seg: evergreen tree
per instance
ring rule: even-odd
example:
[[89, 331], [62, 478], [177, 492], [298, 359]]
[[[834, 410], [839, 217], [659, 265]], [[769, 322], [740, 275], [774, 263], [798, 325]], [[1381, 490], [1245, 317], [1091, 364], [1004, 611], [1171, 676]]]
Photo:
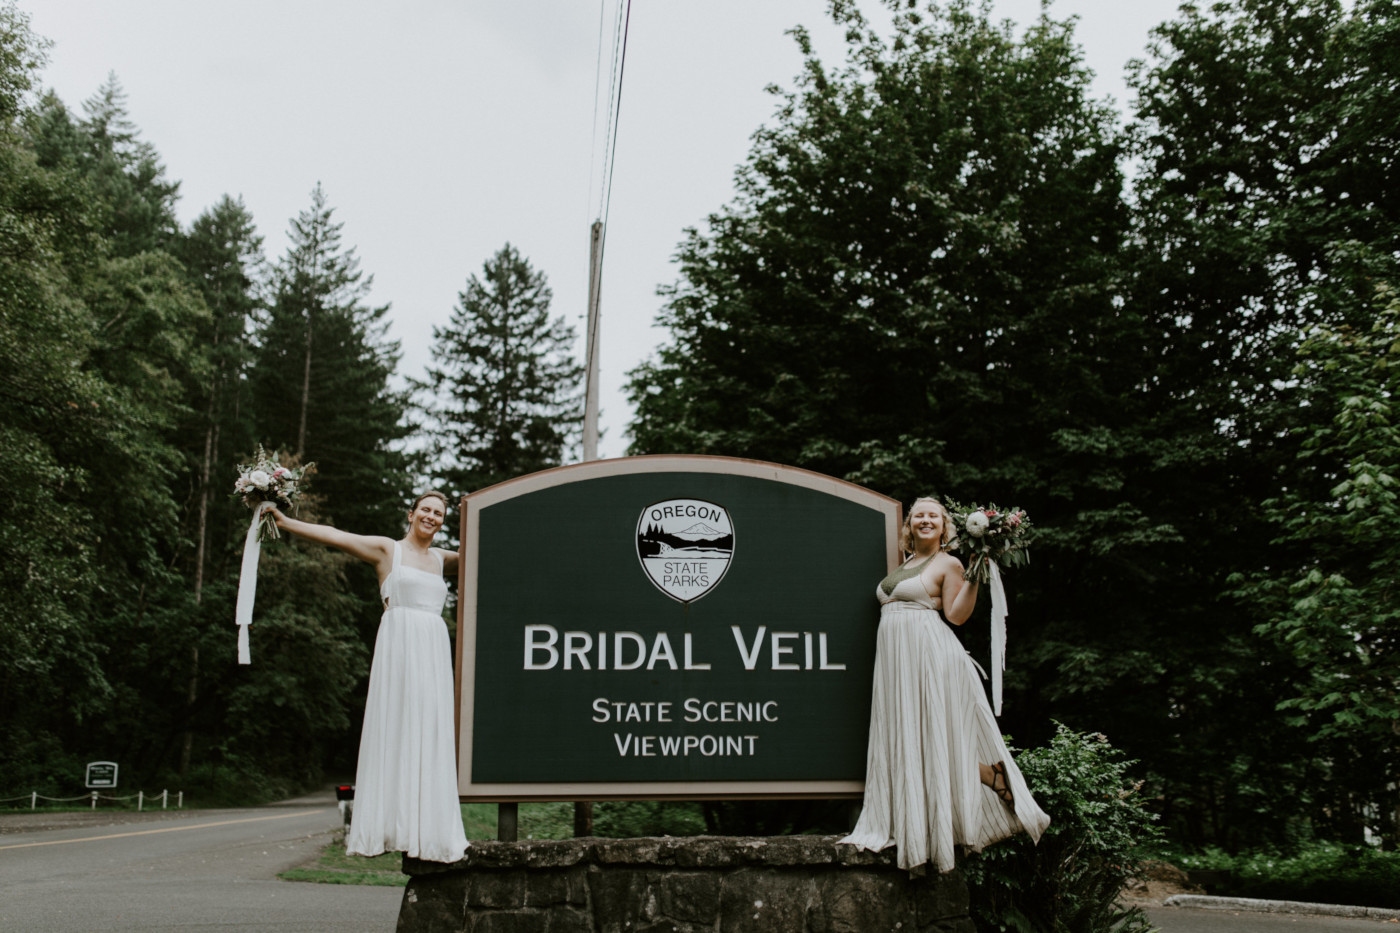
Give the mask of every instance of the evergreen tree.
[[179, 774], [184, 779], [188, 775], [195, 736], [193, 722], [198, 702], [201, 642], [214, 642], [205, 649], [206, 656], [228, 637], [225, 622], [233, 608], [225, 598], [205, 607], [205, 584], [232, 570], [229, 558], [235, 555], [238, 519], [225, 495], [239, 453], [254, 448], [242, 394], [251, 359], [250, 332], [259, 303], [254, 277], [262, 264], [261, 239], [243, 202], [226, 196], [195, 220], [188, 234], [176, 243], [188, 276], [202, 296], [211, 315], [199, 338], [209, 357], [208, 381], [194, 392], [189, 435], [201, 441], [192, 452], [190, 493], [194, 503], [186, 509], [185, 534], [194, 540], [191, 574], [193, 600], [200, 613], [199, 625], [187, 627], [189, 670], [186, 694], [186, 726], [181, 743]]
[[93, 188], [101, 207], [102, 225], [108, 237], [111, 256], [128, 257], [147, 251], [170, 248], [179, 231], [174, 209], [178, 196], [178, 182], [169, 182], [154, 146], [141, 138], [126, 109], [126, 93], [114, 73], [84, 104], [85, 119], [75, 120], [55, 95], [49, 94], [35, 126], [33, 146], [45, 168], [67, 166], [79, 172]]
[[[6, 494], [0, 502], [0, 670], [0, 770], [10, 782], [42, 781], [66, 762], [58, 733], [62, 718], [89, 714], [111, 694], [101, 663], [102, 646], [86, 622], [101, 572], [93, 560], [95, 527], [82, 492], [89, 479], [79, 454], [86, 445], [99, 442], [106, 429], [102, 410], [108, 387], [83, 362], [98, 333], [73, 281], [68, 248], [81, 255], [101, 247], [101, 239], [90, 226], [91, 203], [78, 180], [44, 169], [26, 143], [27, 99], [45, 57], [46, 43], [30, 31], [28, 17], [9, 2], [0, 4], [0, 274], [0, 464]], [[87, 529], [87, 534], [65, 535], [64, 529]]]
[[[76, 121], [55, 94], [31, 97], [46, 46], [11, 3], [0, 0], [0, 381], [0, 480], [8, 491], [0, 510], [0, 773], [10, 785], [68, 794], [86, 759], [118, 760], [135, 784], [166, 780], [178, 761], [196, 791], [217, 765], [240, 782], [239, 795], [286, 792], [305, 787], [350, 730], [355, 690], [366, 668], [367, 650], [357, 626], [372, 611], [373, 580], [345, 582], [363, 569], [330, 552], [271, 549], [259, 608], [261, 667], [255, 672], [235, 668], [230, 624], [238, 567], [231, 559], [248, 518], [224, 505], [230, 464], [248, 453], [255, 435], [245, 385], [261, 383], [249, 369], [248, 322], [256, 308], [257, 237], [244, 207], [227, 199], [200, 218], [185, 238], [173, 226], [174, 183], [165, 181], [158, 156], [126, 118], [118, 85], [110, 81]], [[342, 445], [372, 457], [401, 434], [402, 397], [384, 390], [396, 348], [383, 342], [382, 312], [347, 302], [336, 304], [311, 349], [348, 382], [325, 393], [342, 404], [336, 411], [310, 411], [309, 447], [323, 424], [357, 432]], [[403, 495], [383, 491], [407, 482], [403, 457], [390, 453], [351, 481], [345, 501], [391, 500], [394, 520], [403, 510]]]
[[483, 265], [481, 276], [471, 275], [446, 328], [436, 328], [427, 384], [436, 397], [428, 432], [433, 439], [438, 473], [447, 489], [466, 493], [520, 475], [562, 464], [582, 432], [580, 388], [584, 370], [573, 355], [576, 331], [561, 317], [550, 318], [551, 293], [544, 274], [537, 270], [508, 243]]
[[273, 269], [271, 299], [266, 322], [259, 328], [255, 367], [251, 375], [252, 416], [256, 435], [265, 446], [281, 448], [318, 465], [315, 489], [330, 520], [355, 532], [396, 535], [410, 495], [412, 460], [399, 444], [410, 431], [405, 419], [407, 395], [389, 386], [399, 355], [398, 343], [386, 338], [388, 306], [366, 305], [373, 279], [362, 274], [354, 248], [342, 249], [342, 223], [336, 222], [320, 184], [315, 187], [310, 207], [291, 222], [289, 250]]
[[170, 683], [168, 646], [190, 619], [187, 589], [173, 567], [181, 550], [178, 490], [183, 472], [179, 426], [187, 411], [187, 391], [206, 365], [195, 334], [207, 315], [176, 262], [162, 250], [115, 250], [114, 206], [97, 160], [87, 157], [103, 147], [85, 126], [72, 124], [58, 99], [49, 94], [31, 111], [18, 93], [31, 85], [42, 44], [28, 33], [26, 20], [7, 4], [0, 9], [2, 56], [5, 124], [0, 129], [0, 212], [4, 213], [3, 305], [6, 396], [0, 470], [13, 495], [0, 523], [7, 572], [3, 644], [18, 653], [5, 660], [1, 703], [11, 740], [0, 743], [21, 761], [5, 773], [43, 782], [66, 767], [65, 750], [120, 758], [140, 771], [159, 757], [171, 718], [160, 691]]

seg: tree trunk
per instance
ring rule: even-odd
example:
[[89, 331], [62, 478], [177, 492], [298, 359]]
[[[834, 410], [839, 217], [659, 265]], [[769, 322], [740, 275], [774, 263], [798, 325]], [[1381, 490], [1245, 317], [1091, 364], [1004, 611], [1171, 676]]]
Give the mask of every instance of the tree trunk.
[[309, 392], [312, 352], [312, 332], [313, 314], [308, 310], [301, 405], [296, 452], [298, 459], [304, 458], [307, 417], [309, 402]]
[[[214, 416], [218, 382], [216, 377], [211, 387], [208, 405], [206, 434], [200, 478], [200, 492], [198, 510], [194, 589], [194, 600], [197, 608], [202, 604], [202, 588], [206, 557], [207, 530], [211, 465], [217, 443], [217, 429]], [[198, 640], [190, 648], [190, 672], [187, 685], [185, 718], [186, 724], [182, 741], [179, 764], [179, 775], [182, 782], [187, 779], [193, 741], [192, 721], [198, 693], [199, 655]]]

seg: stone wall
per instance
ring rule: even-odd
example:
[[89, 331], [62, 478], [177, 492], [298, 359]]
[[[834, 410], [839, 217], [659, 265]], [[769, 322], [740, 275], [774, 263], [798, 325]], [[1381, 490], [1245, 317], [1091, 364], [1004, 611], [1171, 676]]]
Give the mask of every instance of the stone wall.
[[410, 876], [398, 922], [398, 933], [680, 933], [762, 931], [766, 933], [850, 933], [872, 931], [908, 933], [976, 933], [968, 912], [968, 887], [957, 872], [914, 877], [894, 865], [893, 850], [877, 854], [835, 844], [836, 837], [801, 836], [760, 838], [724, 837], [547, 840], [516, 842], [474, 842], [464, 860], [451, 865], [404, 858], [404, 871]]

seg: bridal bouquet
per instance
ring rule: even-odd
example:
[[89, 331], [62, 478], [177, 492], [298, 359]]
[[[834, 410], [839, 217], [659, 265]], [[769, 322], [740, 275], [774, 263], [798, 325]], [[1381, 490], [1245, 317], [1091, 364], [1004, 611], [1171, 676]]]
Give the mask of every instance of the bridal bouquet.
[[[250, 508], [258, 509], [261, 502], [269, 502], [282, 508], [292, 508], [299, 491], [298, 486], [308, 474], [315, 471], [314, 463], [298, 468], [290, 468], [282, 465], [259, 445], [254, 463], [250, 465], [240, 465], [232, 496]], [[281, 536], [271, 515], [264, 510], [258, 512], [259, 540], [275, 539]]]
[[239, 664], [251, 664], [248, 628], [252, 621], [261, 540], [276, 539], [281, 535], [266, 506], [270, 504], [285, 508], [292, 507], [300, 491], [299, 486], [305, 477], [315, 469], [314, 463], [297, 468], [283, 466], [259, 445], [254, 464], [240, 467], [232, 496], [253, 510], [253, 517], [246, 535], [237, 594], [235, 625], [239, 628], [237, 647]]
[[962, 555], [966, 563], [965, 578], [980, 583], [987, 583], [991, 576], [991, 561], [1004, 568], [1022, 566], [1029, 563], [1028, 547], [1032, 539], [1032, 525], [1025, 511], [1018, 509], [1002, 510], [994, 504], [983, 506], [966, 506], [949, 500], [947, 505], [952, 521], [954, 537], [948, 549]]
[[1028, 547], [1033, 537], [1031, 523], [1025, 511], [1015, 508], [1003, 510], [993, 504], [982, 506], [967, 506], [948, 500], [945, 504], [951, 516], [954, 536], [947, 549], [963, 554], [966, 561], [965, 577], [969, 580], [990, 585], [991, 594], [992, 692], [994, 714], [1000, 715], [1002, 703], [1002, 682], [1006, 656], [1006, 623], [1008, 608], [999, 567], [1024, 566], [1029, 563]]

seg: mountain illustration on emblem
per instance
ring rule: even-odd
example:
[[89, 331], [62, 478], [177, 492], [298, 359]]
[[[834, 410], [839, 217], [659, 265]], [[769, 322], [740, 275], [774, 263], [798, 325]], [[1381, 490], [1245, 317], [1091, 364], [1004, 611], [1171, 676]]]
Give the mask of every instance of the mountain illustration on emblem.
[[678, 532], [666, 532], [658, 524], [648, 524], [645, 530], [638, 535], [638, 554], [643, 557], [654, 557], [669, 553], [696, 556], [731, 557], [734, 545], [734, 534], [722, 532], [702, 523], [698, 523]]
[[716, 503], [694, 498], [676, 498], [653, 503], [642, 510], [636, 528], [637, 553], [642, 569], [654, 585], [672, 599], [685, 603], [698, 599], [717, 586], [727, 572], [735, 551], [733, 521], [726, 508]]

